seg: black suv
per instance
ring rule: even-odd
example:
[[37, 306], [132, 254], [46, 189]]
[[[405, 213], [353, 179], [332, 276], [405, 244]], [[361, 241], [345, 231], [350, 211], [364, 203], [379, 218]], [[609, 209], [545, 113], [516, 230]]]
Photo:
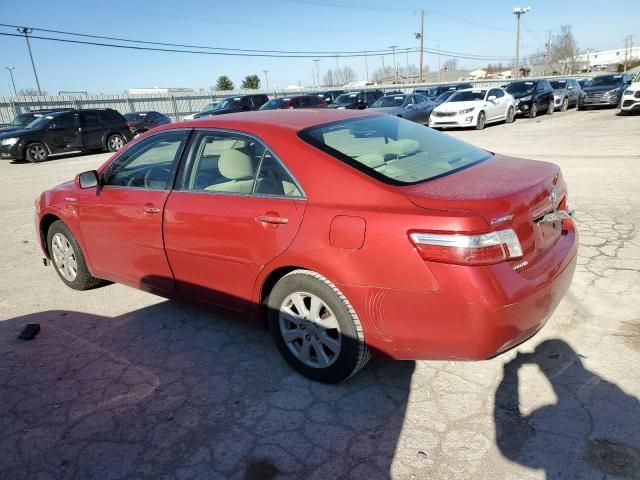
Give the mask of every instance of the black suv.
[[0, 133], [4, 133], [23, 129], [32, 122], [38, 118], [48, 113], [56, 112], [61, 111], [72, 111], [75, 109], [69, 108], [62, 109], [54, 109], [32, 110], [28, 112], [18, 114], [7, 126], [0, 128]]
[[107, 149], [112, 152], [117, 151], [132, 139], [133, 135], [124, 117], [116, 111], [111, 109], [88, 109], [86, 110], [50, 112], [40, 117], [22, 129], [5, 133], [0, 133], [0, 158], [21, 160], [26, 159], [31, 162], [43, 162], [52, 154], [70, 151], [86, 151]]
[[369, 91], [351, 92], [340, 95], [329, 106], [329, 108], [342, 109], [364, 109], [372, 105], [376, 100], [384, 95], [382, 91], [378, 90]]
[[425, 96], [430, 99], [433, 100], [442, 94], [449, 91], [455, 91], [463, 89], [473, 88], [473, 85], [470, 83], [459, 83], [455, 84], [450, 84], [438, 85], [434, 87], [422, 88], [414, 89], [414, 93], [418, 93]]
[[610, 106], [615, 107], [619, 104], [623, 92], [632, 82], [632, 78], [630, 74], [623, 73], [619, 74], [607, 74], [594, 77], [585, 86], [580, 94], [578, 102], [578, 109], [581, 110], [593, 106]]
[[269, 100], [267, 94], [253, 94], [248, 95], [228, 97], [224, 99], [212, 109], [195, 114], [194, 119], [210, 116], [237, 112], [258, 110], [259, 108]]
[[517, 114], [522, 115], [526, 115], [533, 119], [540, 113], [545, 112], [549, 114], [553, 114], [555, 108], [554, 103], [554, 91], [548, 80], [542, 79], [536, 80], [524, 80], [514, 81], [510, 83], [504, 88], [506, 92], [512, 95], [516, 101]]

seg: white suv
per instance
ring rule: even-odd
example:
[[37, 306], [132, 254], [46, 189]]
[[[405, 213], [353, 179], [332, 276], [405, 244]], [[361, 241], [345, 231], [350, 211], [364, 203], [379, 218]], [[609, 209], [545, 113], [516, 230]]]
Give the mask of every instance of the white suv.
[[632, 83], [624, 90], [621, 101], [621, 113], [640, 113], [640, 76], [637, 76], [634, 82]]

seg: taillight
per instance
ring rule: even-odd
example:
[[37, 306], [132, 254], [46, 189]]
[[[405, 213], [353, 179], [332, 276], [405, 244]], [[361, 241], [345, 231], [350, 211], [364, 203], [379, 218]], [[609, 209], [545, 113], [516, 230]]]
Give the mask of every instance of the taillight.
[[511, 228], [492, 232], [480, 234], [448, 234], [425, 232], [411, 232], [409, 236], [412, 242], [424, 260], [454, 264], [471, 265], [484, 265], [497, 263], [518, 258], [523, 256], [522, 248], [516, 233]]

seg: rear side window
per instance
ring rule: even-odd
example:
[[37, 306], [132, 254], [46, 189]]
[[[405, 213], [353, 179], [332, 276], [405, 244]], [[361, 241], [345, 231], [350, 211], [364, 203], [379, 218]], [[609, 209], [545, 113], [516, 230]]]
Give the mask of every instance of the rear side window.
[[75, 127], [76, 122], [76, 118], [75, 114], [69, 113], [56, 116], [52, 122], [52, 125], [59, 129], [69, 129]]
[[93, 127], [98, 126], [100, 125], [100, 121], [98, 116], [97, 113], [91, 112], [87, 112], [80, 115], [81, 121], [82, 126], [89, 127]]
[[310, 128], [299, 132], [299, 138], [372, 177], [387, 183], [397, 185], [409, 185], [444, 176], [488, 159], [492, 155], [478, 148], [410, 121], [392, 115], [386, 115], [355, 119], [350, 119]]
[[105, 111], [100, 111], [99, 114], [100, 119], [104, 122], [124, 122], [124, 117], [120, 114], [117, 112], [113, 110], [103, 110]]

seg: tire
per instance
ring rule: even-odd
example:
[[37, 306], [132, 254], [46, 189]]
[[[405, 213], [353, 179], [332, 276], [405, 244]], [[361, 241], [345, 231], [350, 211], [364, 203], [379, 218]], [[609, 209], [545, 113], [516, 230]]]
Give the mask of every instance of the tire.
[[507, 111], [505, 122], [508, 123], [513, 123], [515, 120], [515, 111], [514, 107], [510, 106]]
[[549, 115], [551, 115], [553, 114], [555, 110], [554, 103], [553, 101], [550, 101], [548, 105], [547, 112], [545, 112]]
[[563, 112], [567, 111], [569, 107], [569, 101], [568, 97], [565, 97], [562, 102], [560, 111], [561, 110]]
[[111, 152], [116, 152], [120, 150], [126, 143], [125, 139], [122, 135], [118, 134], [114, 134], [109, 136], [107, 140], [107, 149]]
[[32, 163], [37, 163], [46, 161], [48, 158], [48, 152], [46, 148], [41, 142], [35, 142], [30, 144], [26, 147], [25, 156], [28, 161]]
[[485, 128], [486, 124], [486, 118], [485, 113], [482, 111], [478, 113], [477, 123], [475, 127], [476, 130], [482, 130]]
[[[298, 269], [286, 275], [278, 281], [270, 293], [266, 302], [268, 310], [268, 322], [275, 344], [283, 357], [291, 367], [309, 379], [324, 383], [338, 383], [346, 380], [357, 373], [369, 361], [369, 353], [367, 349], [361, 324], [355, 311], [348, 301], [336, 286], [320, 274], [311, 271]], [[314, 315], [312, 301], [317, 307]], [[326, 327], [320, 325], [326, 321]], [[300, 312], [296, 305], [301, 305]]]
[[86, 264], [83, 253], [74, 236], [68, 228], [63, 222], [58, 220], [52, 223], [47, 233], [47, 246], [51, 257], [51, 261], [57, 274], [66, 285], [71, 288], [77, 290], [86, 290], [94, 288], [102, 283], [102, 280], [96, 278], [91, 275]]
[[533, 119], [537, 117], [538, 109], [537, 103], [533, 102], [532, 103], [531, 110], [529, 116], [529, 117]]

